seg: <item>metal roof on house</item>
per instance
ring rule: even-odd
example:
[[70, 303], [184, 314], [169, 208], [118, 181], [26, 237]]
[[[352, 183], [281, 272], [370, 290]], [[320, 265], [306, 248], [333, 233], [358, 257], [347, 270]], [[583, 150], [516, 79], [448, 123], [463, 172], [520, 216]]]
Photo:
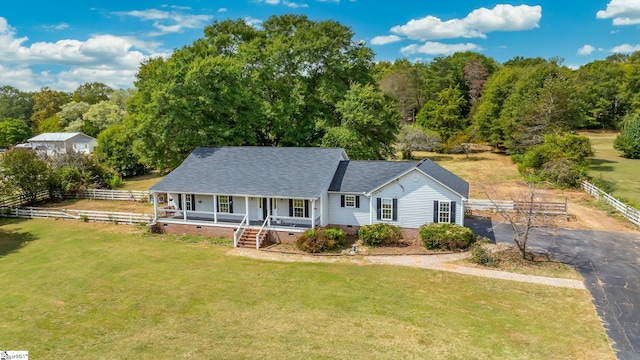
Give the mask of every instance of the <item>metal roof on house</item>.
[[364, 193], [372, 191], [381, 186], [391, 181], [413, 168], [418, 169], [458, 194], [466, 198], [469, 196], [469, 184], [464, 180], [429, 159], [425, 159], [419, 162], [370, 161], [341, 161], [340, 165], [332, 181], [329, 191], [348, 193]]
[[93, 139], [93, 138], [85, 134], [79, 132], [67, 133], [58, 132], [54, 133], [43, 133], [29, 139], [27, 140], [30, 142], [53, 141], [58, 142], [63, 141], [67, 141], [71, 139], [80, 135], [84, 138], [88, 138]]
[[349, 193], [366, 193], [382, 185], [403, 173], [416, 166], [416, 162], [373, 161], [350, 161], [341, 161], [340, 165], [333, 178], [329, 191]]
[[347, 158], [343, 149], [335, 148], [236, 147], [219, 147], [213, 148], [199, 147], [194, 150], [181, 165], [149, 189], [150, 191], [161, 192], [174, 192], [204, 194], [219, 194], [316, 199], [328, 187], [340, 162]]

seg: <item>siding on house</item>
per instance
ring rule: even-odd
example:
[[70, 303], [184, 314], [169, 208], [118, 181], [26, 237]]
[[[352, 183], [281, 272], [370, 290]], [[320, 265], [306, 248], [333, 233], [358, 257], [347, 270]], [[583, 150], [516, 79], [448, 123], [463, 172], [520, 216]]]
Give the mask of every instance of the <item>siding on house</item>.
[[329, 193], [329, 224], [340, 225], [353, 225], [362, 226], [370, 224], [370, 199], [363, 195], [355, 195], [360, 197], [360, 208], [341, 207], [341, 198], [342, 194], [336, 193]]
[[402, 176], [396, 180], [378, 190], [372, 194], [373, 207], [374, 213], [376, 210], [376, 198], [386, 198], [397, 199], [397, 212], [398, 216], [397, 221], [388, 221], [378, 220], [375, 212], [373, 217], [374, 223], [387, 222], [407, 228], [417, 228], [426, 223], [432, 223], [434, 218], [434, 201], [456, 201], [456, 216], [455, 223], [463, 226], [464, 212], [461, 196], [448, 189], [416, 169]]

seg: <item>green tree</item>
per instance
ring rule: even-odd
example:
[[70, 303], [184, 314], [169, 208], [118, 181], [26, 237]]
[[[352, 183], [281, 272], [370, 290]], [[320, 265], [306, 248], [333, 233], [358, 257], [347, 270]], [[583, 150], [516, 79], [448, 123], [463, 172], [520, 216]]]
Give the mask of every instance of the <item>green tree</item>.
[[113, 89], [107, 85], [99, 82], [95, 82], [91, 83], [86, 83], [78, 87], [73, 93], [70, 99], [75, 102], [84, 102], [90, 105], [96, 104], [102, 101], [109, 100], [110, 95], [113, 91]]
[[614, 148], [622, 152], [623, 157], [633, 159], [640, 159], [640, 114], [635, 114], [626, 121], [624, 122], [621, 134], [616, 137], [614, 144]]
[[457, 87], [449, 87], [442, 90], [437, 97], [437, 102], [426, 105], [418, 116], [417, 121], [419, 125], [437, 132], [445, 143], [451, 135], [457, 131], [465, 129], [468, 125], [468, 121], [463, 114], [463, 107], [466, 102], [464, 93]]
[[26, 122], [27, 126], [31, 126], [30, 121], [33, 110], [34, 101], [32, 94], [21, 91], [9, 85], [0, 87], [0, 119], [9, 118], [18, 119]]
[[[393, 146], [397, 135], [400, 116], [393, 102], [376, 87], [370, 84], [366, 85], [353, 84], [343, 100], [337, 104], [337, 110], [341, 117], [341, 122], [339, 126], [329, 126], [322, 140], [322, 147], [343, 147], [352, 159], [386, 159], [394, 156], [394, 150]], [[325, 125], [321, 122], [320, 126]]]
[[569, 133], [562, 134], [545, 134], [543, 143], [533, 146], [526, 151], [523, 156], [518, 156], [514, 158], [518, 161], [518, 168], [521, 173], [530, 180], [539, 181], [547, 181], [562, 187], [578, 187], [587, 174], [590, 165], [590, 161], [594, 154], [590, 141], [587, 137]]
[[70, 97], [68, 93], [53, 90], [47, 87], [43, 87], [40, 91], [33, 94], [34, 103], [33, 108], [33, 112], [31, 116], [31, 119], [33, 123], [33, 128], [38, 132], [42, 132], [40, 125], [47, 119], [55, 115], [60, 111], [62, 106], [70, 101]]
[[37, 156], [35, 152], [23, 149], [16, 149], [5, 152], [1, 165], [2, 176], [6, 183], [11, 184], [16, 192], [22, 196], [30, 203], [35, 203], [39, 193], [46, 191], [50, 175], [48, 163]]
[[585, 65], [576, 71], [576, 84], [580, 92], [580, 96], [585, 105], [585, 122], [579, 126], [589, 128], [606, 128], [613, 129], [617, 127], [628, 110], [630, 106], [629, 101], [629, 95], [626, 91], [627, 75], [625, 71], [625, 63], [614, 57], [606, 60], [596, 61]]
[[59, 128], [65, 131], [74, 132], [79, 132], [81, 127], [75, 124], [83, 124], [83, 115], [86, 113], [90, 106], [87, 102], [80, 102], [72, 101], [68, 103], [63, 105], [60, 110], [57, 114], [59, 121]]
[[440, 139], [437, 134], [428, 132], [419, 126], [415, 125], [406, 125], [402, 126], [398, 135], [396, 146], [402, 155], [402, 159], [409, 160], [413, 159], [413, 152], [418, 151], [432, 151], [441, 145]]
[[85, 134], [96, 138], [100, 132], [112, 125], [123, 123], [125, 116], [128, 113], [115, 103], [110, 101], [102, 101], [89, 106], [82, 116], [83, 122], [82, 129]]
[[22, 120], [16, 119], [6, 118], [0, 122], [0, 147], [8, 147], [25, 141], [32, 136], [32, 132], [30, 127]]
[[134, 134], [124, 125], [120, 124], [116, 124], [110, 126], [98, 135], [98, 146], [95, 152], [96, 157], [105, 165], [117, 171], [120, 176], [132, 176], [146, 173], [145, 165], [141, 164], [139, 156], [133, 150], [132, 144], [135, 139]]

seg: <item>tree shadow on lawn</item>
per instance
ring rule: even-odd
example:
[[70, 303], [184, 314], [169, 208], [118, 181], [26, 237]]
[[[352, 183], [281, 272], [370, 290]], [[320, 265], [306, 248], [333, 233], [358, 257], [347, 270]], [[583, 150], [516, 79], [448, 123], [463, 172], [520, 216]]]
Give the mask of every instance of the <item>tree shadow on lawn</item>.
[[[23, 232], [11, 231], [4, 229], [0, 227], [0, 259], [1, 258], [9, 254], [16, 252], [29, 242], [37, 240], [36, 236], [28, 232]], [[16, 224], [25, 220], [26, 219], [0, 219], [0, 225]]]
[[603, 164], [614, 164], [619, 162], [615, 161], [614, 161], [602, 159], [592, 159], [591, 162], [591, 170], [594, 171], [598, 171], [611, 172], [615, 170], [613, 166]]

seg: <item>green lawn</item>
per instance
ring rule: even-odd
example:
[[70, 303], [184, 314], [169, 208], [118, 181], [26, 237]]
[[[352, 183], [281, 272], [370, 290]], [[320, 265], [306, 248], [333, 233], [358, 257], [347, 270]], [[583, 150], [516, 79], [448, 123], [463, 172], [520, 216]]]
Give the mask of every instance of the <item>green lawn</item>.
[[119, 190], [138, 190], [143, 191], [147, 190], [156, 183], [163, 178], [156, 172], [151, 172], [151, 173], [143, 175], [126, 178], [123, 185]]
[[0, 220], [0, 306], [2, 310], [0, 325], [0, 348], [5, 349], [25, 349], [33, 358], [132, 359], [155, 359], [163, 357], [229, 359], [319, 359], [615, 359], [586, 290], [566, 289], [394, 266], [364, 266], [342, 263], [325, 264], [268, 262], [225, 255], [230, 246], [177, 241], [175, 237], [147, 235], [135, 227], [64, 220], [18, 220]]
[[626, 159], [620, 156], [620, 152], [613, 148], [613, 142], [618, 134], [610, 132], [585, 132], [581, 134], [589, 137], [596, 154], [592, 163], [593, 165], [589, 175], [597, 178], [601, 177], [605, 180], [615, 182], [613, 195], [627, 201], [636, 206], [640, 206], [640, 174], [640, 160], [636, 159]]

